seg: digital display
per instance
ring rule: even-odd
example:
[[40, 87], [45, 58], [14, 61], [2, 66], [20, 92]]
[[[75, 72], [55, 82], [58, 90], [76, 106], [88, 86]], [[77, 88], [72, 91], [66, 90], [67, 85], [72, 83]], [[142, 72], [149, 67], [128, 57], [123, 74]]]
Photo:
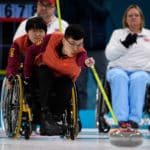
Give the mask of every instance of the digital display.
[[0, 7], [0, 18], [26, 18], [34, 15], [36, 11], [36, 6], [35, 4], [27, 3], [29, 4], [18, 3], [20, 4], [14, 3], [12, 3], [8, 4], [10, 3], [2, 4], [1, 2]]

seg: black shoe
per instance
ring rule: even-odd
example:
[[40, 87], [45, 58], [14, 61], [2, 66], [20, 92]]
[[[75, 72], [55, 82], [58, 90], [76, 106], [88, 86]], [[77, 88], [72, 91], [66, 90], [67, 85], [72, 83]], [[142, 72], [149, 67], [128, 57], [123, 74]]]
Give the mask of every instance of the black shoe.
[[59, 124], [53, 123], [49, 124], [48, 122], [45, 122], [41, 124], [40, 133], [40, 135], [46, 135], [50, 136], [55, 135], [62, 135], [63, 134], [63, 130], [62, 126], [58, 125]]
[[131, 120], [130, 119], [129, 123], [131, 126], [131, 128], [136, 129], [140, 128], [139, 127], [139, 125], [135, 122]]
[[47, 110], [48, 111], [42, 111], [41, 114], [41, 123], [40, 134], [43, 135], [50, 135], [48, 136], [55, 135], [62, 135], [63, 133], [63, 129], [61, 125], [57, 124], [55, 120], [53, 118], [51, 113]]

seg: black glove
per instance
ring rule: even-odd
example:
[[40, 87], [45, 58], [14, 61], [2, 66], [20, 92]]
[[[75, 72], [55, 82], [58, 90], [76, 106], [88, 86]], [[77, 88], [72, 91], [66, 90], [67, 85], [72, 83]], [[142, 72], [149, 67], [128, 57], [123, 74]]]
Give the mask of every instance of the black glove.
[[137, 34], [133, 34], [130, 40], [130, 45], [131, 45], [137, 42]]
[[124, 41], [121, 41], [121, 42], [126, 48], [130, 48], [128, 47], [130, 46], [135, 43], [136, 43], [137, 38], [137, 34], [133, 34], [129, 33]]

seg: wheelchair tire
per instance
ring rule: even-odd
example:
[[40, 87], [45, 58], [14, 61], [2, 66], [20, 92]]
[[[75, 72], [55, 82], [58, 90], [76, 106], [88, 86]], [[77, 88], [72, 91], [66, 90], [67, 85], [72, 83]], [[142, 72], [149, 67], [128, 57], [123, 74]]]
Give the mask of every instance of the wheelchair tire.
[[79, 132], [80, 128], [79, 130], [78, 114], [78, 108], [77, 99], [77, 95], [75, 85], [72, 89], [72, 94], [71, 103], [69, 107], [70, 107], [67, 112], [68, 114], [67, 113], [68, 119], [67, 117], [69, 128], [69, 132], [68, 130], [70, 138], [70, 139], [74, 140], [77, 136]]
[[96, 118], [96, 124], [98, 128], [99, 133], [105, 133], [109, 132], [110, 128], [110, 126], [106, 121], [104, 117], [104, 114], [107, 114], [108, 111], [105, 103], [103, 99], [102, 95], [97, 87], [96, 96], [96, 114], [95, 112], [96, 116], [95, 114]]
[[32, 131], [31, 126], [31, 122], [30, 124], [28, 123], [27, 122], [24, 126], [24, 130], [25, 134], [24, 137], [25, 135], [25, 139], [29, 139]]
[[5, 131], [4, 122], [4, 111], [3, 113], [4, 105], [4, 100], [5, 100], [7, 96], [8, 90], [6, 87], [6, 78], [4, 78], [3, 81], [1, 89], [1, 99], [0, 103], [1, 101], [0, 106], [0, 112], [1, 122], [2, 130]]
[[[1, 116], [3, 120], [3, 124], [6, 135], [9, 137], [17, 138], [18, 137], [21, 125], [22, 115], [23, 96], [22, 83], [22, 81], [20, 75], [16, 75], [15, 80], [14, 78], [14, 83], [12, 88], [8, 90], [4, 89], [4, 94], [2, 98], [1, 105]], [[6, 84], [6, 80], [3, 81], [5, 82], [4, 84]], [[5, 89], [5, 85], [4, 86]]]

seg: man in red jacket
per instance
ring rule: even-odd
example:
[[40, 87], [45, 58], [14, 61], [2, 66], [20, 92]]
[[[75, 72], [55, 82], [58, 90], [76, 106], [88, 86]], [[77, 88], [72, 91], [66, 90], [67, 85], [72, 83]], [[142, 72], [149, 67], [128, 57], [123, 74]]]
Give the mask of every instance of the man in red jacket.
[[[95, 62], [93, 58], [88, 58], [87, 54], [83, 46], [83, 38], [84, 34], [82, 28], [78, 25], [70, 25], [66, 30], [64, 34], [57, 32], [47, 35], [43, 41], [43, 44], [41, 44], [40, 49], [30, 49], [27, 53], [25, 58], [24, 69], [24, 73], [26, 78], [30, 78], [31, 76], [33, 65], [38, 66], [38, 70], [41, 70], [36, 72], [36, 75], [40, 91], [40, 99], [42, 99], [41, 103], [42, 115], [42, 120], [45, 120], [51, 113], [56, 114], [62, 114], [67, 106], [71, 97], [71, 91], [74, 82], [75, 82], [79, 75], [82, 67], [88, 67], [92, 66]], [[50, 135], [51, 133], [47, 131], [47, 130], [43, 125], [43, 121], [41, 123], [41, 135], [45, 134]], [[47, 94], [51, 92], [49, 91], [53, 91], [53, 95]]]

